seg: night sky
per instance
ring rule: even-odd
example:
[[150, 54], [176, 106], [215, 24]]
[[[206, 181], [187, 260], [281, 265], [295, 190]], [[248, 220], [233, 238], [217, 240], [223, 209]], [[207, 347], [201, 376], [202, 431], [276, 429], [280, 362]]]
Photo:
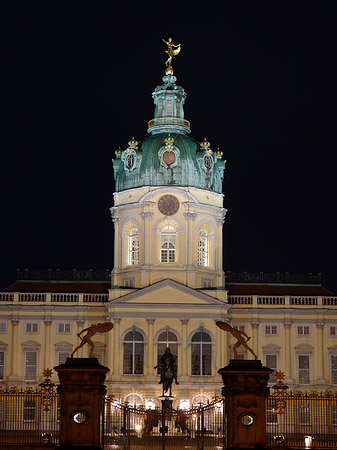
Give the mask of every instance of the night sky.
[[280, 2], [230, 2], [238, 5], [215, 10], [182, 7], [178, 2], [155, 10], [145, 3], [139, 3], [137, 12], [129, 2], [125, 10], [111, 2], [96, 7], [97, 2], [63, 6], [55, 3], [42, 7], [18, 4], [2, 12], [2, 86], [5, 117], [1, 134], [1, 194], [1, 289], [15, 280], [15, 268], [105, 269], [113, 267], [113, 227], [109, 209], [113, 204], [112, 194], [114, 190], [112, 159], [119, 144], [123, 150], [132, 136], [139, 140], [147, 136], [147, 121], [153, 118], [154, 108], [151, 94], [164, 75], [166, 55], [162, 38], [172, 37], [174, 43], [182, 43], [182, 51], [173, 61], [174, 72], [186, 92], [185, 118], [191, 122], [191, 136], [201, 141], [206, 135], [214, 151], [219, 145], [227, 162], [224, 185], [224, 205], [228, 210], [224, 231], [224, 268], [231, 271], [313, 273], [322, 272], [324, 285], [337, 293], [336, 134], [337, 115], [336, 94], [336, 54], [337, 32], [334, 2], [305, 2], [295, 1], [279, 8]]

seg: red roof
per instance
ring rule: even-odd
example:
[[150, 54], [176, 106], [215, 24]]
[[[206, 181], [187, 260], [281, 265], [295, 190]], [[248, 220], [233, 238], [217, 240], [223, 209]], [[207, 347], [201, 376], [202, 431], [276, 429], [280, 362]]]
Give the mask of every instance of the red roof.
[[299, 296], [330, 296], [334, 295], [331, 291], [319, 285], [307, 285], [267, 284], [231, 284], [229, 283], [225, 285], [229, 295], [278, 295], [282, 296], [286, 295]]
[[17, 281], [4, 289], [4, 291], [17, 292], [46, 292], [69, 293], [102, 293], [107, 294], [110, 287], [110, 281], [88, 282], [83, 282], [49, 281]]

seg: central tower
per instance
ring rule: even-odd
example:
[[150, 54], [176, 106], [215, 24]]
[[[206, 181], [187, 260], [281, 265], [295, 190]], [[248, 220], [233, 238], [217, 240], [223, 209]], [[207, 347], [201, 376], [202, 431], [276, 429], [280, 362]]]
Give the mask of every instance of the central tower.
[[119, 287], [142, 288], [168, 278], [195, 289], [206, 288], [218, 288], [224, 286], [224, 274], [222, 266], [222, 228], [226, 211], [223, 207], [222, 183], [224, 175], [225, 163], [222, 159], [222, 152], [212, 150], [210, 143], [205, 138], [201, 143], [190, 136], [190, 123], [184, 117], [184, 105], [187, 93], [178, 84], [171, 65], [172, 57], [180, 51], [180, 46], [174, 46], [169, 38], [167, 54], [170, 56], [166, 62], [167, 67], [161, 85], [157, 86], [152, 94], [155, 106], [154, 118], [147, 123], [149, 136], [140, 141], [131, 138], [126, 149], [116, 151], [116, 157], [113, 162], [116, 190], [114, 194], [114, 205], [111, 209], [115, 230], [114, 240], [115, 244], [114, 267], [112, 274], [112, 291], [119, 291], [113, 298], [121, 294]]

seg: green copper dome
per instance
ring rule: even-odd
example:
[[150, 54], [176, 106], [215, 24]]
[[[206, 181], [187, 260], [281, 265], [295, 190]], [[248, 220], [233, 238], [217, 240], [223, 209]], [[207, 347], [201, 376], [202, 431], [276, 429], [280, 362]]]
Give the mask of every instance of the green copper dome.
[[126, 150], [116, 150], [116, 158], [113, 162], [117, 192], [143, 186], [190, 186], [222, 193], [222, 182], [224, 174], [225, 163], [222, 159], [222, 151], [213, 152], [208, 141], [200, 142], [188, 136], [190, 132], [190, 123], [184, 119], [184, 113], [183, 106], [186, 96], [184, 89], [176, 84], [176, 77], [171, 74], [163, 76], [163, 84], [157, 87], [153, 94], [155, 109], [154, 119], [149, 121], [148, 128], [150, 136], [139, 142], [132, 138]]

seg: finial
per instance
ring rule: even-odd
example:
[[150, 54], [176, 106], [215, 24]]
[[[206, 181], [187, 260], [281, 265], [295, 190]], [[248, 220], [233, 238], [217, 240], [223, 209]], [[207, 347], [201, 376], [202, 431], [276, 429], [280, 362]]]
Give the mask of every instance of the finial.
[[128, 143], [129, 147], [132, 148], [136, 149], [136, 151], [138, 146], [138, 142], [139, 141], [135, 140], [134, 135], [131, 140]]
[[122, 151], [120, 147], [119, 145], [119, 147], [116, 151], [115, 149], [115, 154], [117, 158], [120, 158], [122, 153]]
[[219, 159], [221, 159], [223, 155], [223, 153], [220, 149], [219, 146], [216, 151], [216, 157]]
[[181, 44], [175, 45], [172, 42], [172, 38], [170, 37], [166, 42], [163, 38], [163, 42], [167, 44], [168, 47], [166, 51], [165, 51], [168, 55], [169, 56], [165, 64], [168, 67], [165, 71], [166, 75], [173, 75], [173, 69], [171, 65], [172, 60], [173, 56], [174, 56], [178, 55], [181, 49]]
[[200, 142], [201, 148], [208, 150], [210, 150], [209, 148], [211, 144], [210, 144], [209, 140], [208, 142], [205, 136], [204, 139], [201, 143]]

